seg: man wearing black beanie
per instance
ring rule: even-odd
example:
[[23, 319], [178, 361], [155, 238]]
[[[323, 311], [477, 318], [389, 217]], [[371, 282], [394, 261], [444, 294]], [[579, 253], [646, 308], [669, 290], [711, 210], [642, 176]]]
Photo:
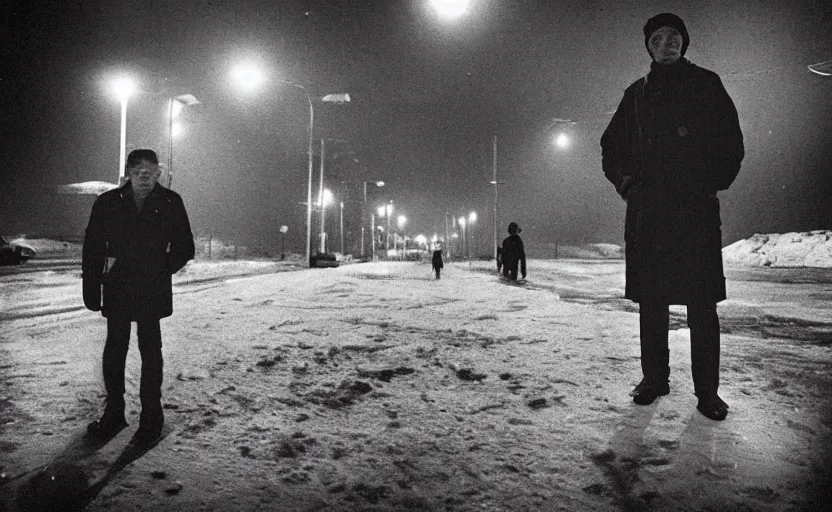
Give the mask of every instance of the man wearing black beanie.
[[652, 60], [649, 73], [629, 86], [601, 139], [603, 172], [627, 204], [625, 226], [626, 298], [639, 303], [642, 379], [631, 394], [635, 403], [646, 406], [669, 392], [669, 359], [668, 340], [669, 304], [686, 305], [691, 346], [692, 374], [698, 410], [711, 420], [724, 420], [729, 407], [718, 395], [719, 377], [720, 331], [716, 306], [726, 295], [721, 255], [721, 224], [717, 192], [727, 189], [737, 176], [744, 154], [743, 139], [736, 110], [717, 74], [694, 65], [684, 58], [690, 39], [685, 23], [675, 14], [663, 13], [649, 19], [643, 29], [645, 45]]

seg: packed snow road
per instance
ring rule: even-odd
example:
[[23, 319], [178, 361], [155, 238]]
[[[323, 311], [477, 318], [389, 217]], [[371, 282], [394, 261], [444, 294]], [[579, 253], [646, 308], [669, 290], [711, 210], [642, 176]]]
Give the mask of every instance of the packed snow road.
[[[696, 412], [689, 366], [689, 339], [682, 308], [674, 309], [671, 336], [671, 394], [644, 408], [631, 403], [628, 393], [640, 378], [637, 307], [623, 300], [623, 263], [619, 261], [530, 260], [528, 284], [516, 285], [500, 281], [489, 262], [450, 263], [437, 281], [426, 263], [375, 263], [288, 272], [269, 263], [191, 264], [175, 281], [174, 316], [162, 322], [165, 359], [164, 401], [167, 419], [178, 429], [145, 456], [123, 470], [89, 504], [88, 510], [457, 510], [812, 509], [828, 489], [832, 418], [829, 401], [832, 321], [829, 271], [805, 269], [727, 269], [729, 300], [719, 305], [723, 326], [721, 395], [732, 406], [726, 422], [711, 422]], [[81, 309], [78, 269], [0, 275], [3, 305], [0, 328], [0, 471], [6, 480], [48, 459], [99, 412], [102, 396], [100, 360], [106, 326], [100, 315]], [[139, 359], [134, 341], [128, 360], [128, 423], [137, 427]]]

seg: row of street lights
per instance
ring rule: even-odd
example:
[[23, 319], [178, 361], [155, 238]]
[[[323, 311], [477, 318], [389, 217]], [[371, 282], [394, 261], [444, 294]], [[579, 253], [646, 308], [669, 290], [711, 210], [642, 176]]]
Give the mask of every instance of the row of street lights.
[[[312, 98], [304, 86], [287, 80], [275, 79], [275, 81], [292, 86], [301, 90], [305, 95], [309, 109], [307, 154], [308, 160], [306, 215], [306, 262], [311, 265], [312, 183], [314, 152], [314, 107]], [[126, 144], [126, 120], [128, 100], [137, 90], [136, 82], [127, 77], [118, 77], [111, 82], [111, 87], [120, 102], [121, 110], [120, 133], [119, 176], [119, 184], [123, 183], [125, 176]], [[244, 91], [253, 91], [266, 81], [264, 73], [257, 67], [249, 63], [243, 63], [231, 69], [231, 77], [239, 88]], [[179, 127], [173, 123], [173, 118], [183, 105], [192, 105], [199, 102], [192, 95], [188, 94], [170, 98], [169, 109], [169, 138], [169, 173], [172, 173], [172, 139]], [[322, 102], [345, 103], [350, 101], [349, 94], [329, 94], [321, 98]], [[325, 243], [323, 230], [324, 210], [323, 205], [321, 212], [322, 238], [321, 242], [323, 253]], [[321, 202], [323, 199], [323, 189], [321, 189]], [[322, 161], [321, 171], [323, 175], [323, 163]], [[322, 142], [322, 155], [323, 160], [323, 140]]]

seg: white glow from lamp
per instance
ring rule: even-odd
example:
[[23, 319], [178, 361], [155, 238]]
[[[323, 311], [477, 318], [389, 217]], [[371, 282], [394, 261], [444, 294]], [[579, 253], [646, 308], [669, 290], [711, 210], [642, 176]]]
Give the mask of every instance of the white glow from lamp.
[[112, 89], [120, 101], [125, 101], [136, 91], [136, 85], [134, 81], [128, 77], [120, 77], [112, 80], [111, 85]]
[[261, 83], [265, 81], [265, 78], [261, 70], [256, 66], [248, 61], [234, 66], [231, 71], [231, 76], [239, 88], [245, 91], [251, 91], [259, 87]]
[[442, 16], [448, 18], [456, 18], [466, 13], [470, 5], [470, 0], [431, 0], [431, 4], [436, 11]]

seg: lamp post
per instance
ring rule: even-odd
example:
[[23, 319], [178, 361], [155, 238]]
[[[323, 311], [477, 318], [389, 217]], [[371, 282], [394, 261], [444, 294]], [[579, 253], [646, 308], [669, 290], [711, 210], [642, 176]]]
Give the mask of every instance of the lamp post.
[[389, 204], [385, 206], [386, 214], [386, 220], [387, 226], [386, 235], [385, 250], [389, 251], [390, 227], [390, 219], [393, 213], [393, 201], [391, 200]]
[[401, 259], [404, 260], [404, 255], [406, 251], [406, 239], [404, 231], [404, 227], [407, 219], [404, 215], [399, 215], [397, 221], [398, 230], [400, 231], [400, 235], [402, 238], [403, 244], [402, 251], [402, 255]]
[[492, 160], [493, 178], [490, 184], [494, 187], [493, 214], [492, 222], [493, 226], [493, 234], [492, 249], [495, 261], [498, 255], [497, 253], [498, 249], [497, 242], [497, 220], [498, 214], [497, 203], [497, 187], [506, 183], [504, 182], [497, 182], [497, 135], [495, 134], [493, 138], [493, 156]]
[[[461, 249], [462, 257], [464, 258], [466, 254], [466, 246], [471, 245], [466, 242], [466, 238], [467, 240], [466, 233], [466, 218], [463, 216], [458, 219], [458, 223], [462, 231], [461, 240]], [[470, 248], [468, 252], [470, 257]]]
[[319, 199], [319, 204], [321, 208], [321, 229], [320, 233], [321, 243], [321, 253], [326, 254], [326, 243], [325, 220], [325, 210], [326, 206], [332, 199], [332, 193], [328, 189], [324, 189]]
[[119, 185], [121, 185], [125, 178], [126, 144], [126, 119], [128, 99], [135, 92], [136, 86], [133, 80], [127, 77], [120, 77], [115, 79], [111, 82], [111, 86], [120, 102], [121, 111], [120, 120], [120, 142], [119, 165]]
[[[378, 187], [382, 187], [385, 185], [384, 181], [379, 181], [373, 182], [363, 181], [363, 199], [361, 217], [361, 251], [362, 259], [365, 255], [365, 249], [364, 245], [365, 239], [365, 230], [364, 219], [366, 215], [367, 191], [367, 183], [374, 183]], [[372, 227], [371, 232], [372, 234]]]
[[344, 221], [343, 223], [344, 204], [342, 200], [340, 203], [340, 251], [343, 257], [344, 253]]
[[283, 224], [280, 228], [281, 238], [281, 260], [285, 260], [285, 233], [288, 232], [288, 226], [284, 225]]
[[186, 106], [192, 106], [201, 103], [191, 94], [185, 94], [178, 96], [169, 98], [169, 141], [168, 164], [168, 188], [172, 189], [173, 169], [173, 137], [178, 134], [176, 129], [179, 125], [174, 124], [174, 119], [181, 111]]
[[470, 227], [470, 233], [469, 238], [470, 236], [468, 251], [469, 264], [472, 254], [472, 250], [471, 246], [473, 242], [474, 238], [474, 224], [477, 218], [476, 212], [470, 212], [468, 219], [468, 224]]

